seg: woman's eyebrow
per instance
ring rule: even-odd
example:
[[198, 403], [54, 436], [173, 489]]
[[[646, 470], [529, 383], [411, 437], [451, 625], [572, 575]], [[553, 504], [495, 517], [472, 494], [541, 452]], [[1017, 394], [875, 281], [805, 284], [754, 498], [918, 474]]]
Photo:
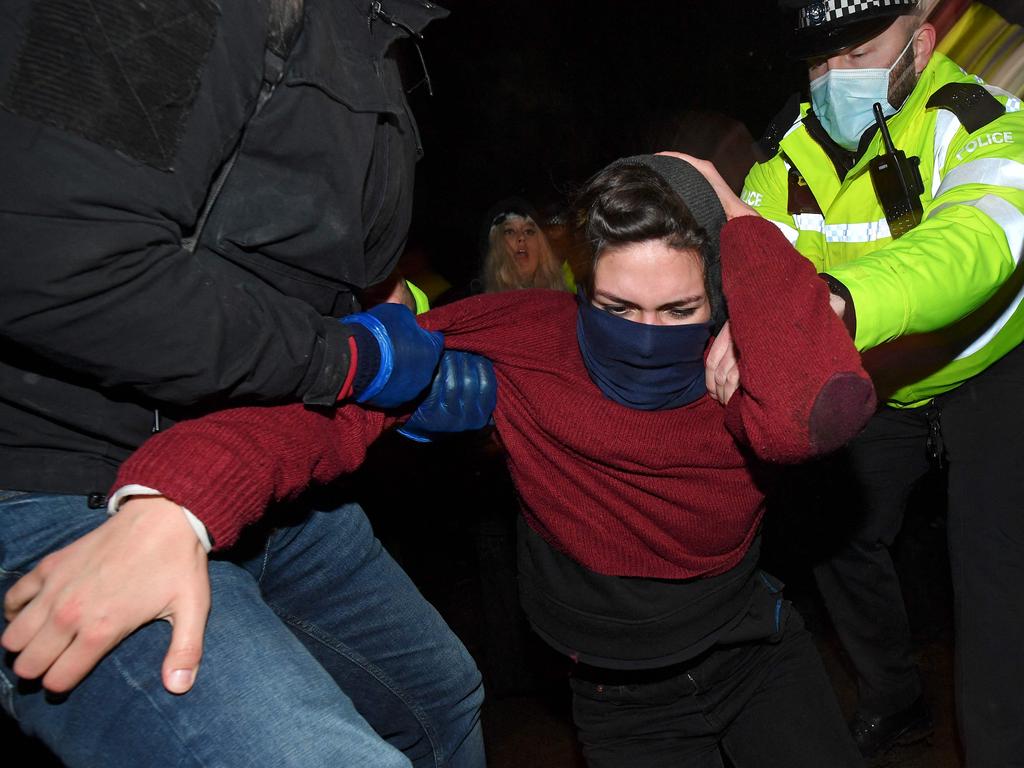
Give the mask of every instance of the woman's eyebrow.
[[[696, 294], [688, 297], [682, 297], [676, 300], [662, 304], [657, 309], [661, 310], [703, 302], [707, 297], [703, 294]], [[603, 290], [595, 290], [594, 297], [625, 306], [634, 307], [641, 306], [632, 301], [622, 298]]]
[[606, 291], [597, 289], [594, 293], [594, 298], [600, 298], [613, 303], [620, 304], [625, 306], [638, 307], [639, 305], [631, 301], [615, 295]]
[[658, 308], [659, 310], [664, 309], [669, 309], [675, 307], [689, 305], [703, 302], [707, 297], [703, 294], [698, 294], [662, 304]]

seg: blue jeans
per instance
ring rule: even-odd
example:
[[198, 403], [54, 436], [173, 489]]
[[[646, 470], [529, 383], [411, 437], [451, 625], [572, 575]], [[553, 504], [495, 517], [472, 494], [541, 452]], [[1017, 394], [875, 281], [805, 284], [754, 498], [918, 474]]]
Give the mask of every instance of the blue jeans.
[[[250, 559], [210, 561], [212, 608], [205, 636], [204, 655], [193, 690], [181, 697], [167, 693], [161, 684], [161, 664], [171, 636], [167, 622], [151, 622], [128, 637], [67, 696], [51, 696], [36, 683], [15, 678], [9, 655], [0, 666], [0, 703], [25, 731], [44, 741], [67, 765], [286, 766], [484, 766], [479, 713], [483, 697], [479, 673], [465, 648], [376, 540], [361, 507], [351, 504], [329, 511], [312, 511], [297, 524], [275, 530]], [[85, 497], [0, 492], [0, 595], [48, 553], [70, 543], [105, 521], [105, 511], [88, 509]]]

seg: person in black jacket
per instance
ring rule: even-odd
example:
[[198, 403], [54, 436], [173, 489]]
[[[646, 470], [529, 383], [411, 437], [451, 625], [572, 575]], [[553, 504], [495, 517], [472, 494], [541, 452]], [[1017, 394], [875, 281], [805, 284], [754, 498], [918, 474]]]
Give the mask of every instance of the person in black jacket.
[[346, 397], [384, 407], [412, 400], [432, 380], [440, 339], [419, 330], [406, 310], [359, 314], [358, 291], [388, 278], [403, 247], [410, 219], [413, 166], [422, 148], [399, 78], [394, 44], [445, 13], [424, 0], [268, 0], [171, 0], [143, 3], [6, 0], [0, 32], [0, 485], [0, 588], [5, 597], [2, 644], [9, 652], [0, 668], [0, 701], [25, 731], [41, 738], [67, 764], [482, 765], [480, 676], [462, 645], [375, 540], [361, 509], [348, 499], [303, 499], [225, 553], [203, 523], [169, 501], [158, 515], [137, 511], [132, 496], [159, 495], [159, 489], [133, 488], [108, 502], [104, 497], [120, 462], [152, 433], [172, 423], [233, 405], [298, 401], [325, 408]]

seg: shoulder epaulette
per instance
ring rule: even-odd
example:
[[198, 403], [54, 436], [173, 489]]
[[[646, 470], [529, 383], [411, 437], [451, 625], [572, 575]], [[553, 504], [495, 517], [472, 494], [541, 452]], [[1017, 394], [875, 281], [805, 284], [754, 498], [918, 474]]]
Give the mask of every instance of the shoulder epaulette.
[[799, 92], [794, 92], [789, 98], [783, 108], [769, 123], [758, 144], [766, 157], [770, 158], [775, 156], [778, 152], [782, 138], [799, 117], [801, 97]]
[[934, 92], [927, 103], [927, 108], [941, 108], [952, 112], [969, 133], [973, 133], [1004, 114], [1005, 110], [1002, 104], [980, 84], [970, 83], [948, 83]]

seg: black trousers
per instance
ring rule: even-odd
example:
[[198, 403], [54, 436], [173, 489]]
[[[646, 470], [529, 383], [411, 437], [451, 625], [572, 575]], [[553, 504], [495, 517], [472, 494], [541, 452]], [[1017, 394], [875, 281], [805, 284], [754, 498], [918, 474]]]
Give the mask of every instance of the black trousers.
[[[844, 546], [816, 569], [816, 578], [834, 623], [859, 677], [861, 711], [882, 716], [909, 704], [921, 690], [912, 658], [907, 616], [889, 547], [900, 528], [910, 488], [928, 469], [926, 450], [931, 425], [933, 442], [938, 438], [948, 462], [948, 541], [955, 605], [957, 713], [969, 768], [1024, 766], [1024, 430], [1024, 346], [951, 393], [938, 397], [933, 407], [904, 411], [884, 408], [846, 451], [847, 469], [856, 487], [837, 485], [844, 499], [859, 499], [860, 513]], [[818, 514], [829, 514], [827, 505]]]
[[817, 650], [798, 615], [792, 610], [777, 643], [764, 641], [715, 649], [663, 680], [628, 681], [629, 673], [608, 674], [610, 682], [601, 682], [600, 673], [572, 677], [574, 720], [589, 768], [723, 768], [723, 751], [736, 768], [840, 768], [864, 764], [848, 732]]
[[815, 565], [814, 575], [837, 632], [858, 677], [859, 711], [866, 715], [888, 715], [908, 706], [922, 693], [921, 682], [913, 656], [909, 623], [899, 579], [889, 550], [901, 529], [906, 505], [915, 483], [928, 472], [930, 466], [926, 445], [935, 411], [928, 409], [900, 410], [884, 408], [872, 419], [863, 432], [848, 445], [826, 475], [834, 493], [827, 508], [813, 510], [820, 515], [836, 514], [830, 538], [841, 541], [831, 556]]

